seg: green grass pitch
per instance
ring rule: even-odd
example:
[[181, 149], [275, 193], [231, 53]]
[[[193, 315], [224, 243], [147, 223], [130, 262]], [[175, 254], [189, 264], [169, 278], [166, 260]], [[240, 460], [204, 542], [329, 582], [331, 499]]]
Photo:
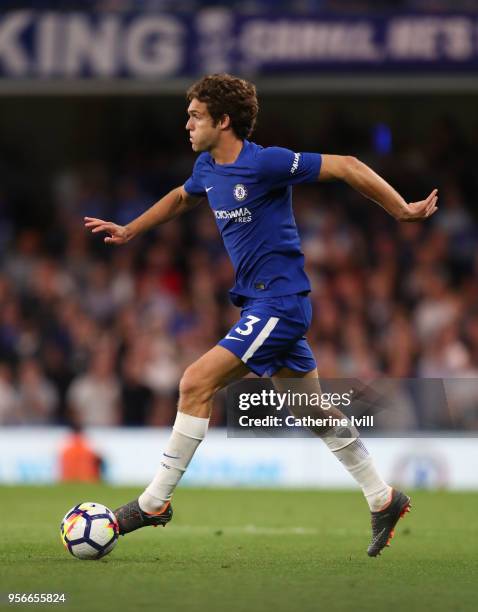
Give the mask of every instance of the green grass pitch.
[[[135, 497], [139, 490], [98, 486], [66, 485], [47, 487], [0, 487], [0, 608], [7, 608], [6, 595], [12, 592], [43, 593], [66, 592], [67, 604], [44, 605], [40, 608], [89, 611], [154, 610], [173, 612], [204, 610], [208, 612], [362, 611], [455, 612], [477, 610], [478, 528], [477, 515], [478, 493], [417, 492], [412, 495], [413, 511], [400, 522], [391, 547], [374, 560], [365, 555], [370, 535], [368, 510], [360, 492], [268, 490], [211, 490], [179, 489], [174, 498], [175, 518], [166, 528], [147, 528], [121, 538], [113, 553], [101, 561], [80, 561], [70, 556], [61, 545], [58, 526], [65, 511], [80, 501], [96, 501], [114, 507]], [[7, 606], [19, 609], [37, 609], [38, 604]]]

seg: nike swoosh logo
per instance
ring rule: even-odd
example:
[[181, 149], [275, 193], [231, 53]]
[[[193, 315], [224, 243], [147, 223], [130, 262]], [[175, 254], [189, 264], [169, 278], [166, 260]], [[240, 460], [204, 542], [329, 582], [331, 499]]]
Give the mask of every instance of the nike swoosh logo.
[[178, 459], [181, 457], [179, 456], [172, 456], [165, 453], [163, 453], [163, 455], [169, 458]]
[[376, 544], [383, 536], [387, 530], [386, 528], [383, 528], [375, 537], [373, 540], [372, 545]]
[[239, 338], [228, 335], [224, 338], [227, 339], [228, 339], [240, 341], [244, 341], [244, 339]]
[[205, 189], [206, 193], [213, 189], [215, 187], [213, 186], [209, 187], [206, 187]]

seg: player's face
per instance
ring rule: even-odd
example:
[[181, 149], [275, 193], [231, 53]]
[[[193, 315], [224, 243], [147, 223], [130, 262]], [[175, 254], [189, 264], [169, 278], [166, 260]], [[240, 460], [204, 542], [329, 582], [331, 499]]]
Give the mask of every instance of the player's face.
[[187, 112], [188, 112], [189, 118], [185, 128], [189, 131], [190, 140], [193, 150], [197, 152], [208, 151], [214, 148], [218, 140], [221, 131], [220, 122], [215, 126], [212, 118], [209, 113], [206, 103], [201, 102], [194, 98], [189, 105]]

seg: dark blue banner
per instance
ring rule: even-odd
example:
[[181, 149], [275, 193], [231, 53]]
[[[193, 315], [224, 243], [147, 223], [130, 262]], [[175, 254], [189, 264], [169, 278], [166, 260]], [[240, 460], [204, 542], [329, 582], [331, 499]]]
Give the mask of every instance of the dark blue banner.
[[474, 73], [478, 68], [478, 15], [430, 15], [406, 14], [371, 17], [313, 16], [300, 17], [287, 15], [261, 16], [243, 16], [226, 9], [213, 9], [200, 12], [194, 16], [155, 13], [107, 14], [16, 11], [0, 14], [0, 77], [25, 79], [106, 78], [150, 79], [193, 76], [205, 73], [225, 71], [262, 76], [279, 75], [299, 76], [324, 73], [385, 72]]

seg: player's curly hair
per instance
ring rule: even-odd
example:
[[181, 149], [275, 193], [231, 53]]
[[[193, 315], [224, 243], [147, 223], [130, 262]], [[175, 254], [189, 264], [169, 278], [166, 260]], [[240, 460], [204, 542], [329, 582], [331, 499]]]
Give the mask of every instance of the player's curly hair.
[[249, 137], [254, 129], [259, 108], [255, 85], [245, 80], [225, 73], [205, 76], [190, 87], [186, 94], [189, 102], [195, 98], [201, 102], [206, 103], [209, 112], [215, 124], [225, 115], [230, 116], [231, 127], [238, 138], [242, 140]]

